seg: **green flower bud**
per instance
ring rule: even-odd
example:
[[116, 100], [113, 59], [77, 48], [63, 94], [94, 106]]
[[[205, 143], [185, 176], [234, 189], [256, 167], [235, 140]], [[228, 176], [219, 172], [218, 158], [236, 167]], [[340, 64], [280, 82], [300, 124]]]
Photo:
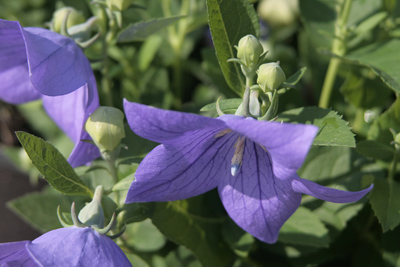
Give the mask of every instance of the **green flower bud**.
[[299, 4], [298, 5], [299, 0], [264, 0], [259, 3], [258, 7], [258, 11], [260, 18], [267, 22], [270, 26], [275, 27], [281, 27], [294, 24], [298, 16], [299, 12], [298, 8]]
[[101, 185], [96, 188], [94, 195], [93, 200], [89, 203], [80, 211], [78, 216], [79, 220], [79, 221], [88, 226], [93, 226], [97, 228], [103, 228], [104, 226], [104, 214], [103, 209], [101, 205], [102, 195], [103, 191], [103, 187]]
[[60, 34], [63, 21], [67, 15], [68, 12], [70, 12], [68, 16], [67, 25], [67, 29], [75, 25], [80, 24], [85, 22], [85, 18], [82, 13], [71, 7], [64, 7], [60, 9], [58, 9], [53, 15], [52, 22], [52, 30]]
[[124, 126], [123, 122], [124, 116], [123, 112], [118, 109], [111, 107], [106, 107], [102, 106], [98, 108], [93, 113], [88, 119], [85, 125], [85, 129], [93, 139], [94, 143], [98, 146], [101, 151], [114, 151], [116, 147], [120, 144], [121, 139], [125, 137]]
[[239, 42], [238, 47], [237, 57], [244, 63], [247, 68], [252, 68], [252, 64], [257, 64], [261, 55], [264, 52], [263, 47], [259, 41], [255, 36], [251, 35], [247, 35], [242, 38], [241, 38]]
[[110, 10], [117, 11], [123, 11], [129, 7], [132, 4], [133, 0], [106, 0], [107, 5]]
[[274, 62], [263, 64], [260, 66], [257, 72], [258, 75], [257, 82], [264, 92], [273, 91], [274, 89], [278, 89], [278, 88], [286, 79], [285, 73], [283, 71], [279, 65], [279, 61], [276, 63]]

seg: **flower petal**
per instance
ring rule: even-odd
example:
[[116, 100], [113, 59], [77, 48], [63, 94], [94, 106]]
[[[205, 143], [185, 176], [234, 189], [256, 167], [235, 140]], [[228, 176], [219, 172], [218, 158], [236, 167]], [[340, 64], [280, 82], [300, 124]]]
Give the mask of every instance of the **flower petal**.
[[27, 250], [36, 261], [44, 266], [59, 266], [63, 267], [84, 266], [111, 266], [122, 267], [131, 265], [122, 250], [109, 238], [101, 235], [90, 227], [81, 228], [73, 227], [63, 228], [51, 231], [41, 236], [30, 243], [27, 244]]
[[173, 143], [177, 143], [177, 139], [181, 138], [186, 138], [186, 134], [190, 134], [192, 130], [211, 128], [209, 129], [226, 127], [223, 121], [192, 114], [180, 112], [163, 110], [136, 103], [130, 102], [125, 99], [124, 102], [124, 108], [128, 123], [133, 131], [138, 135], [144, 138], [157, 142], [165, 144]]
[[28, 267], [34, 267], [38, 266], [31, 258], [25, 247], [28, 242], [29, 244], [29, 241], [22, 241], [18, 242], [4, 243], [0, 244], [0, 266], [5, 267], [9, 266]]
[[336, 203], [346, 203], [358, 201], [360, 199], [373, 189], [373, 184], [369, 187], [363, 190], [355, 192], [344, 191], [322, 186], [311, 181], [298, 177], [292, 180], [292, 186], [293, 190], [300, 193], [307, 194], [320, 199]]
[[258, 121], [253, 119], [248, 119], [244, 120], [232, 120], [226, 121], [227, 126], [233, 130], [249, 138], [255, 142], [264, 146], [272, 158], [273, 164], [273, 168], [276, 178], [287, 179], [291, 177], [303, 163], [315, 136], [318, 130], [318, 127], [310, 125], [282, 123]]
[[76, 44], [74, 40], [48, 30], [39, 28], [21, 28], [21, 32], [24, 38], [31, 81], [36, 90], [45, 95], [53, 96], [67, 94], [74, 91], [84, 85], [93, 74], [90, 64], [88, 60], [81, 50]]
[[80, 141], [83, 140], [89, 140], [91, 139], [88, 134], [84, 131], [84, 124], [89, 116], [99, 105], [97, 89], [93, 80], [91, 84], [86, 84], [70, 94], [58, 96], [43, 96], [43, 106], [49, 115], [57, 124], [72, 140], [76, 145], [69, 158], [70, 164], [75, 167], [85, 164], [100, 156], [98, 148], [92, 144]]
[[29, 78], [28, 67], [25, 47], [24, 40], [21, 34], [19, 23], [14, 21], [6, 21], [0, 19], [0, 81], [1, 79], [0, 88], [0, 99], [9, 103], [16, 104], [24, 103], [30, 101], [35, 100], [40, 98], [40, 93], [35, 90]]
[[160, 145], [151, 151], [140, 164], [135, 174], [136, 180], [132, 183], [125, 202], [170, 201], [192, 197], [208, 191], [216, 187], [223, 176], [230, 175], [230, 161], [234, 152], [234, 145], [238, 136], [232, 133], [219, 137], [214, 136], [223, 128], [211, 130], [205, 129], [188, 132], [190, 133], [179, 139], [179, 143], [175, 146], [169, 145]]
[[280, 228], [283, 224], [294, 212], [300, 204], [301, 198], [301, 194], [294, 192], [291, 188], [290, 179], [284, 180], [276, 179], [273, 172], [270, 157], [260, 146], [247, 139], [241, 168], [239, 172], [236, 176], [224, 176], [222, 181], [218, 187], [220, 196], [225, 208], [232, 219], [241, 227], [252, 235], [264, 242], [273, 243], [277, 240]]

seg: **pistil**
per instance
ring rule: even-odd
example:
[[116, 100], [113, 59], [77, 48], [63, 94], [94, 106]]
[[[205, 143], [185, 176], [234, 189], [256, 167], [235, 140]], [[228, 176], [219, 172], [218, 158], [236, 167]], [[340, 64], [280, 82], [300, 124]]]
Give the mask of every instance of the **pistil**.
[[242, 164], [244, 150], [245, 144], [245, 138], [243, 135], [241, 138], [240, 136], [234, 146], [235, 147], [235, 151], [231, 162], [231, 174], [232, 176], [236, 176], [238, 173]]

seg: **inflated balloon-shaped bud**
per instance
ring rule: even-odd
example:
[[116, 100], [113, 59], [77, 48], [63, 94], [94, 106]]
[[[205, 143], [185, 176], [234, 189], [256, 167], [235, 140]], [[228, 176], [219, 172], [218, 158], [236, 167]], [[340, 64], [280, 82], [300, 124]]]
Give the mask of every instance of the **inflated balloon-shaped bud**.
[[101, 201], [103, 192], [103, 188], [101, 185], [96, 188], [92, 201], [85, 206], [79, 213], [78, 218], [80, 222], [87, 226], [92, 226], [96, 228], [100, 229], [104, 227], [104, 214], [103, 209], [101, 205]]
[[94, 143], [98, 146], [101, 151], [114, 151], [121, 141], [121, 139], [125, 137], [124, 125], [123, 122], [124, 116], [123, 112], [115, 108], [102, 106], [98, 108], [93, 113], [88, 119], [85, 125], [85, 129], [93, 139]]
[[264, 0], [259, 3], [258, 7], [258, 11], [260, 18], [267, 22], [269, 26], [276, 27], [280, 27], [294, 24], [299, 14], [298, 6], [299, 6], [298, 0]]
[[278, 61], [277, 63], [274, 62], [263, 64], [260, 66], [257, 72], [258, 75], [257, 82], [264, 92], [270, 92], [277, 88], [285, 81], [286, 81], [286, 77], [285, 74], [281, 68]]
[[133, 0], [106, 0], [107, 5], [110, 10], [115, 11], [123, 11], [125, 10], [132, 4]]
[[75, 25], [80, 24], [85, 22], [85, 18], [82, 13], [71, 7], [64, 7], [62, 8], [57, 10], [53, 15], [52, 21], [51, 22], [52, 26], [52, 30], [58, 33], [61, 33], [63, 21], [67, 18], [66, 25], [67, 29]]
[[247, 68], [251, 68], [255, 65], [251, 65], [253, 64], [257, 65], [259, 61], [260, 56], [263, 54], [263, 47], [259, 41], [255, 36], [251, 35], [247, 35], [240, 39], [237, 49], [238, 49], [237, 56], [244, 64]]

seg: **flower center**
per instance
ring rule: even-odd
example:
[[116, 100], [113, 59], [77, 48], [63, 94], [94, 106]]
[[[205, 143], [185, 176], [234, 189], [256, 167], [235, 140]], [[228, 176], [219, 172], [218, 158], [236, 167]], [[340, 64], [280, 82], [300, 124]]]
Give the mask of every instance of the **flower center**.
[[[231, 161], [231, 175], [235, 177], [238, 173], [242, 164], [243, 157], [246, 138], [244, 136], [240, 136], [234, 145], [235, 151]], [[226, 135], [227, 134], [232, 132], [232, 130], [228, 128], [221, 131], [216, 134], [215, 133], [215, 138], [218, 138]]]

